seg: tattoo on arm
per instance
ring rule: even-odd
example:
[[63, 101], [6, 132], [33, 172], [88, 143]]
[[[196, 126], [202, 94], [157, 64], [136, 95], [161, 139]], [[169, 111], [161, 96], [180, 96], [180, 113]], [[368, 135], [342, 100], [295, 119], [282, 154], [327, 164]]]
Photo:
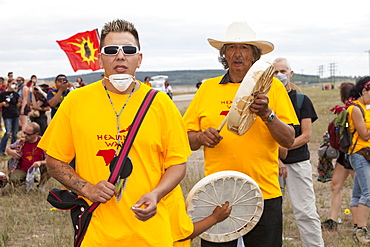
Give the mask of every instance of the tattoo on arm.
[[58, 163], [54, 165], [49, 164], [48, 168], [48, 172], [50, 172], [50, 175], [60, 182], [62, 184], [75, 193], [82, 195], [81, 190], [86, 186], [87, 182], [78, 175], [73, 168], [66, 163], [61, 161], [58, 161]]

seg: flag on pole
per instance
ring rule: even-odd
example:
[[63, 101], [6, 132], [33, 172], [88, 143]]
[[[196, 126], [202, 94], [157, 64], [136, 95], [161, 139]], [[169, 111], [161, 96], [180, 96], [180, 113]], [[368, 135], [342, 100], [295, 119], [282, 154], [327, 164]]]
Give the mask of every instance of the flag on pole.
[[94, 29], [95, 30], [78, 33], [73, 36], [69, 38], [64, 40], [56, 41], [59, 45], [61, 49], [65, 52], [71, 64], [74, 71], [81, 70], [85, 70], [90, 69], [94, 71], [100, 69], [100, 65], [98, 60], [98, 56], [100, 49], [100, 45], [99, 41], [98, 30]]

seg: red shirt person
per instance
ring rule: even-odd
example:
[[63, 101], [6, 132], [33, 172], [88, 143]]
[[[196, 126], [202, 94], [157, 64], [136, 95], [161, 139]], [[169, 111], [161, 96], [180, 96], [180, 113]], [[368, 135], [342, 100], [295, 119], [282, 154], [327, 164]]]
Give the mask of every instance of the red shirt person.
[[32, 122], [26, 125], [25, 131], [23, 131], [23, 138], [19, 139], [14, 143], [7, 147], [6, 152], [18, 161], [15, 167], [15, 169], [10, 171], [9, 178], [11, 184], [17, 185], [21, 185], [25, 181], [28, 170], [31, 166], [35, 168], [40, 168], [41, 174], [41, 179], [40, 183], [41, 187], [48, 179], [46, 169], [46, 159], [45, 152], [37, 146], [41, 138], [39, 135], [40, 129], [39, 124]]

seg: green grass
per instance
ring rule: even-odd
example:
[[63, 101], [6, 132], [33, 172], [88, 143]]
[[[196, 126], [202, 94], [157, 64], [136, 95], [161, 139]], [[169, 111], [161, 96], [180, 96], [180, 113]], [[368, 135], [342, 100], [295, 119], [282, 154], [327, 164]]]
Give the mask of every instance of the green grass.
[[[2, 189], [0, 196], [0, 209], [1, 213], [0, 236], [0, 246], [15, 246], [19, 247], [28, 246], [73, 246], [72, 236], [73, 232], [71, 223], [69, 219], [69, 211], [51, 210], [52, 206], [46, 200], [47, 192], [41, 192], [36, 189], [32, 190], [27, 193], [24, 188], [20, 187], [15, 189], [8, 186]], [[48, 187], [60, 187], [60, 184], [53, 179], [48, 182]]]

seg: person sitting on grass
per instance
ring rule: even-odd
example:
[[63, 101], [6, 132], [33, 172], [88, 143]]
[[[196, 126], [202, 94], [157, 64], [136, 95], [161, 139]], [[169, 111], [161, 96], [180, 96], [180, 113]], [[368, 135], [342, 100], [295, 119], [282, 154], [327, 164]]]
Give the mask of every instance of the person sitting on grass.
[[44, 151], [37, 146], [41, 138], [39, 135], [40, 129], [39, 125], [35, 122], [30, 122], [32, 123], [28, 123], [23, 134], [22, 138], [7, 147], [6, 152], [13, 157], [14, 160], [16, 161], [12, 167], [10, 167], [9, 181], [12, 185], [17, 186], [23, 185], [26, 179], [28, 169], [31, 167], [40, 168], [41, 176], [40, 182], [38, 186], [39, 189], [43, 189], [44, 184], [46, 183], [49, 178], [46, 168], [46, 156]]

